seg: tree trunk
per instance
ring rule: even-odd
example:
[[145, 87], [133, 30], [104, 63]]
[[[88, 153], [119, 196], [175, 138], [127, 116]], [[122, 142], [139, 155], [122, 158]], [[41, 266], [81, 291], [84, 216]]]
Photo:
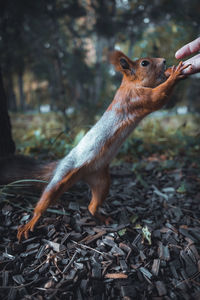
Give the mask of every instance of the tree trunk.
[[25, 98], [23, 86], [23, 73], [21, 72], [19, 72], [18, 77], [18, 86], [19, 90], [20, 104], [20, 110], [23, 112], [25, 109]]
[[97, 36], [96, 47], [96, 62], [95, 71], [96, 71], [94, 83], [95, 83], [94, 98], [94, 103], [97, 103], [99, 99], [101, 92], [103, 80], [102, 77], [102, 61], [103, 49], [105, 45], [106, 47], [106, 41], [103, 37], [99, 36], [98, 38]]
[[[4, 75], [6, 76], [7, 74], [7, 86], [5, 81], [4, 84], [5, 82], [5, 88], [7, 92], [7, 103], [8, 109], [15, 112], [17, 111], [17, 107], [16, 96], [14, 90], [12, 74], [11, 74], [10, 70], [6, 69], [9, 71]], [[4, 78], [5, 80], [5, 77]]]
[[107, 40], [108, 46], [108, 50], [109, 52], [114, 51], [114, 46], [115, 48], [116, 39], [114, 35], [113, 37], [112, 37]]
[[7, 104], [5, 91], [4, 89], [2, 75], [0, 69], [0, 157], [4, 157], [10, 154], [14, 154], [15, 150], [15, 144], [12, 138], [11, 130], [11, 126], [7, 108]]

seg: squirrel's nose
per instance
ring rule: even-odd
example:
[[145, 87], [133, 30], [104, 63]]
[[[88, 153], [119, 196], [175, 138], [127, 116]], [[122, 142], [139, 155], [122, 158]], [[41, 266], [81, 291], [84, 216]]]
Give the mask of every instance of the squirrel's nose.
[[159, 64], [163, 66], [166, 66], [166, 62], [165, 58], [159, 58]]

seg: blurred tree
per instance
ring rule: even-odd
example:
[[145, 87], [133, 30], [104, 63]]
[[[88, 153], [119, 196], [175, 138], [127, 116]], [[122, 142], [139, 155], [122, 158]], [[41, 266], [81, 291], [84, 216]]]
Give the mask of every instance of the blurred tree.
[[[24, 85], [23, 76], [25, 71], [35, 71], [38, 79], [44, 78], [48, 80], [51, 86], [49, 87], [54, 97], [54, 108], [60, 104], [62, 109], [62, 103], [66, 102], [66, 91], [64, 82], [66, 73], [67, 52], [71, 50], [67, 39], [71, 39], [72, 46], [74, 35], [79, 30], [73, 28], [72, 24], [76, 18], [79, 18], [84, 15], [85, 11], [78, 1], [68, 1], [67, 3], [58, 0], [36, 1], [29, 3], [24, 0], [17, 1], [18, 3], [9, 0], [2, 3], [0, 30], [1, 41], [0, 42], [1, 55], [0, 59], [4, 73], [6, 85], [10, 89], [13, 85], [13, 78], [17, 75], [19, 101], [21, 110], [25, 108]], [[66, 22], [69, 28], [64, 31], [62, 22]], [[9, 104], [13, 102], [9, 98]], [[65, 50], [68, 45], [69, 49]], [[12, 108], [11, 104], [8, 108]], [[72, 29], [73, 33], [69, 30]]]
[[7, 106], [6, 96], [3, 84], [3, 78], [2, 80], [1, 69], [0, 71], [0, 157], [2, 157], [6, 156], [10, 154], [14, 154], [15, 150], [15, 145], [13, 139], [12, 141], [11, 128], [10, 120], [8, 115]]
[[[8, 100], [8, 107], [13, 110], [18, 106], [22, 110], [27, 107], [27, 102], [25, 90], [27, 91], [26, 74], [32, 73], [35, 86], [35, 96], [29, 102], [29, 107], [36, 107], [42, 103], [50, 103], [51, 109], [65, 112], [68, 106], [78, 106], [82, 112], [90, 107], [92, 116], [96, 108], [101, 109], [105, 106], [104, 102], [112, 97], [115, 87], [113, 83], [117, 82], [111, 74], [109, 65], [107, 61], [108, 52], [118, 47], [132, 58], [149, 55], [166, 57], [170, 64], [175, 63], [174, 54], [175, 50], [186, 42], [196, 37], [199, 32], [199, 17], [200, 9], [199, 0], [184, 1], [176, 0], [153, 0], [149, 2], [142, 0], [86, 0], [82, 1], [76, 0], [52, 0], [30, 1], [22, 0], [16, 1], [2, 0], [0, 10], [0, 58]], [[47, 82], [45, 93], [40, 82]]]

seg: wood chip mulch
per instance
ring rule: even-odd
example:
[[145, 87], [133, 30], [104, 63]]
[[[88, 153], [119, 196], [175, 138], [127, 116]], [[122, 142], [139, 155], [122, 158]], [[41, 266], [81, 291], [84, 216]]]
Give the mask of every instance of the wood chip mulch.
[[133, 172], [128, 164], [111, 169], [112, 184], [109, 196], [100, 212], [113, 218], [113, 224], [107, 226], [99, 224], [88, 214], [89, 192], [85, 185], [79, 184], [63, 196], [59, 204], [44, 215], [29, 238], [19, 243], [16, 238], [17, 226], [27, 221], [32, 216], [32, 211], [28, 211], [34, 204], [26, 204], [31, 201], [31, 190], [23, 195], [10, 188], [0, 194], [1, 205], [0, 244], [0, 299], [12, 300], [17, 299], [79, 299], [127, 299], [171, 299], [200, 300], [200, 179], [196, 167], [186, 163], [183, 168], [160, 170], [158, 162], [150, 162], [137, 173]]

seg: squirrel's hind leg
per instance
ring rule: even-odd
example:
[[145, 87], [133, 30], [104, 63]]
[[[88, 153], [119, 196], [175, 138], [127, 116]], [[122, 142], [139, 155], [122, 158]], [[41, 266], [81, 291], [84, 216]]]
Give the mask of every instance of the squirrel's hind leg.
[[110, 177], [108, 167], [100, 171], [96, 172], [88, 176], [87, 180], [86, 180], [90, 187], [92, 195], [92, 198], [90, 203], [88, 207], [88, 209], [92, 216], [93, 216], [99, 219], [99, 220], [107, 225], [111, 220], [112, 219], [108, 218], [105, 217], [99, 213], [98, 212], [98, 208], [102, 205], [108, 194], [110, 185]]
[[61, 193], [58, 194], [58, 192], [59, 188], [56, 192], [55, 187], [52, 189], [51, 189], [48, 191], [45, 189], [43, 193], [34, 210], [34, 213], [32, 218], [29, 222], [24, 225], [21, 225], [18, 229], [17, 237], [19, 241], [21, 240], [23, 236], [27, 239], [29, 234], [29, 231], [33, 231], [36, 224], [39, 219], [44, 211], [52, 204], [53, 204], [56, 198], [58, 198]]
[[44, 211], [51, 205], [55, 203], [58, 198], [62, 195], [62, 193], [69, 189], [79, 178], [79, 176], [77, 170], [72, 171], [57, 182], [53, 184], [52, 185], [51, 181], [44, 191], [34, 210], [34, 214], [31, 220], [26, 224], [19, 227], [18, 230], [17, 237], [19, 241], [21, 240], [23, 236], [27, 239], [28, 237], [29, 231], [33, 231], [36, 224], [39, 219]]

